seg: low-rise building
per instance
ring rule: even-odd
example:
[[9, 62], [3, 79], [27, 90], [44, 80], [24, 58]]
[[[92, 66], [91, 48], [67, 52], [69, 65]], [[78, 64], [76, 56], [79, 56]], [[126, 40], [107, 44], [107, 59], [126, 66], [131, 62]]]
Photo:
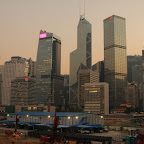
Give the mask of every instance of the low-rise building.
[[85, 83], [84, 87], [85, 91], [84, 93], [85, 97], [84, 102], [84, 112], [87, 112], [99, 114], [109, 114], [109, 87], [108, 83], [102, 82], [98, 83]]
[[126, 101], [129, 106], [130, 104], [132, 108], [135, 109], [139, 107], [139, 89], [137, 84], [132, 83], [128, 83], [127, 90]]
[[94, 83], [99, 82], [99, 76], [98, 72], [95, 72], [90, 69], [80, 69], [78, 72], [78, 104], [79, 108], [83, 109], [84, 107], [84, 87], [85, 83]]
[[55, 112], [56, 107], [54, 106], [52, 106], [41, 104], [37, 105], [15, 105], [15, 111], [16, 113], [21, 112]]
[[[81, 113], [65, 112], [58, 112], [57, 111], [56, 116], [59, 117], [59, 125], [75, 125], [88, 123], [86, 124], [90, 125], [94, 125], [99, 124], [103, 125], [104, 124], [104, 120], [103, 116], [98, 115], [94, 114], [86, 113]], [[7, 120], [10, 121], [15, 121], [16, 119], [16, 114], [19, 119], [19, 122], [22, 123], [26, 122], [27, 123], [32, 123], [49, 124], [53, 124], [54, 120], [55, 114], [54, 112], [19, 112], [21, 113], [16, 113], [8, 114], [7, 116]]]

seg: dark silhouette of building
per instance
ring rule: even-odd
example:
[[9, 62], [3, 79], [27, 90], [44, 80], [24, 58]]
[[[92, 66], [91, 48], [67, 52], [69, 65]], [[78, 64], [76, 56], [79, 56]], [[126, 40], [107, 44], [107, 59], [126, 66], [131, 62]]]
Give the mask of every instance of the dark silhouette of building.
[[98, 62], [92, 66], [92, 70], [95, 71], [97, 71], [99, 74], [99, 80], [100, 82], [104, 82], [104, 61], [100, 61]]
[[127, 56], [127, 63], [128, 77], [128, 82], [133, 82], [133, 80], [132, 76], [133, 78], [132, 73], [132, 66], [133, 68], [136, 64], [137, 65], [141, 67], [142, 63], [142, 56], [138, 55], [132, 55], [134, 56], [131, 55], [129, 56]]

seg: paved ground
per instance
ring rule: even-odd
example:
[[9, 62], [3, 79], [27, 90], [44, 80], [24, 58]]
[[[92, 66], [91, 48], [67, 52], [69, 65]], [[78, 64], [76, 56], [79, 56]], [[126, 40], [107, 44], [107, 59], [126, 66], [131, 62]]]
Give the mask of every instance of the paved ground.
[[113, 139], [113, 141], [115, 141], [117, 143], [122, 142], [124, 138], [126, 138], [127, 135], [128, 137], [128, 132], [126, 131], [108, 131], [110, 132], [98, 133], [94, 133], [89, 135], [102, 136], [106, 136], [114, 138]]
[[40, 141], [36, 139], [24, 139], [22, 138], [18, 140], [9, 136], [10, 137], [6, 136], [4, 135], [6, 134], [0, 134], [0, 144], [11, 144], [13, 139], [15, 143], [13, 144], [39, 144]]
[[[97, 133], [93, 133], [89, 135], [102, 136], [112, 137], [113, 139], [113, 144], [119, 144], [122, 143], [120, 144], [124, 143], [122, 142], [124, 138], [127, 138], [125, 137], [129, 134], [128, 133], [127, 131], [108, 131], [110, 132]], [[5, 143], [1, 143], [0, 144], [6, 144], [9, 143], [7, 144], [10, 144], [11, 140], [10, 138], [5, 137], [1, 137], [1, 135], [4, 136], [5, 129], [6, 130], [12, 130], [13, 132], [14, 128], [10, 128], [0, 127], [0, 142], [4, 140], [5, 140], [5, 142]], [[32, 138], [27, 140], [31, 141], [31, 144], [36, 144], [39, 143], [39, 139]], [[19, 129], [16, 131], [21, 132], [27, 135], [28, 131], [29, 130]], [[22, 143], [21, 141], [17, 142], [14, 143], [17, 144], [30, 144], [27, 142], [28, 143], [24, 143], [27, 141], [23, 140], [22, 139]], [[6, 142], [5, 138], [6, 139], [8, 140], [6, 141], [8, 142], [6, 143]], [[34, 143], [33, 142], [34, 140]]]
[[[23, 133], [24, 135], [20, 140], [17, 140], [13, 139], [15, 140], [15, 144], [39, 144], [40, 140], [35, 138], [28, 138], [28, 130], [19, 129], [16, 131]], [[5, 136], [5, 130], [10, 130], [14, 131], [14, 128], [10, 128], [0, 127], [0, 144], [11, 144], [12, 142], [12, 137]], [[26, 134], [26, 138], [25, 139], [25, 134]]]

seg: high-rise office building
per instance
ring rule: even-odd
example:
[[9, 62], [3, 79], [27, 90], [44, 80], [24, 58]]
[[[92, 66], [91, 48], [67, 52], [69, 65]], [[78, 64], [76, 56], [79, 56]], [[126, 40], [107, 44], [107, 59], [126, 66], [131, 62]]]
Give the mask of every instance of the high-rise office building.
[[105, 82], [109, 83], [110, 93], [110, 109], [112, 109], [121, 106], [119, 105], [125, 103], [125, 89], [127, 85], [127, 65], [126, 46], [126, 29], [125, 18], [120, 17], [115, 15], [109, 17], [104, 20], [104, 72]]
[[142, 83], [143, 87], [142, 85], [143, 89], [143, 98], [142, 96], [143, 102], [142, 101], [143, 108], [142, 108], [144, 112], [144, 50], [142, 50]]
[[30, 65], [29, 70], [29, 77], [34, 78], [35, 80], [36, 76], [36, 62], [34, 60], [33, 62], [31, 58], [28, 60]]
[[64, 91], [63, 89], [64, 101], [65, 109], [66, 111], [69, 110], [69, 75], [65, 74], [64, 76], [63, 74], [64, 80]]
[[104, 82], [104, 61], [100, 61], [98, 62], [92, 66], [92, 70], [95, 71], [97, 71], [99, 74], [99, 80], [100, 82]]
[[29, 71], [30, 66], [29, 62], [30, 61], [25, 58], [22, 58], [18, 56], [14, 56], [16, 57], [11, 57], [11, 60], [10, 61], [6, 61], [4, 67], [2, 77], [2, 82], [3, 80], [2, 85], [2, 105], [10, 105], [11, 93], [11, 81], [15, 79], [15, 78], [22, 77], [28, 77], [30, 72]]
[[91, 69], [91, 24], [84, 18], [86, 17], [81, 16], [80, 19], [77, 29], [77, 49], [70, 53], [70, 80], [69, 84], [70, 88], [70, 96], [69, 101], [71, 106], [73, 107], [77, 107], [78, 105], [78, 80], [77, 78], [78, 70], [81, 64], [82, 64], [86, 67], [90, 69]]
[[0, 106], [2, 103], [2, 77], [4, 66], [2, 65], [0, 65]]
[[143, 111], [143, 99], [144, 101], [143, 96], [143, 90], [144, 92], [143, 87], [143, 83], [137, 85], [139, 86], [137, 87], [139, 91], [139, 110], [142, 111]]
[[140, 65], [134, 65], [136, 66], [132, 66], [132, 82], [136, 82], [140, 84], [142, 81], [142, 66]]
[[133, 79], [132, 76], [133, 78], [132, 73], [132, 67], [136, 65], [140, 66], [141, 68], [142, 60], [142, 56], [138, 55], [131, 55], [127, 56], [127, 65], [128, 77], [128, 81], [129, 83], [133, 81]]
[[38, 49], [37, 53], [36, 72], [37, 93], [37, 104], [59, 105], [61, 105], [63, 104], [63, 95], [62, 93], [63, 89], [63, 85], [64, 81], [62, 76], [60, 75], [61, 67], [61, 39], [57, 36], [55, 34], [40, 30]]

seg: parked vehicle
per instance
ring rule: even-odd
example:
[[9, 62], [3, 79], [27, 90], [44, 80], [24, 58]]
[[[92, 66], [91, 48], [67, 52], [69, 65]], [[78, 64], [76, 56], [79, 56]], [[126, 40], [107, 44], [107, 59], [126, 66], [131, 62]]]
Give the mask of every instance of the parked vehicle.
[[90, 134], [90, 130], [86, 129], [81, 129], [77, 131], [80, 133], [83, 134]]

